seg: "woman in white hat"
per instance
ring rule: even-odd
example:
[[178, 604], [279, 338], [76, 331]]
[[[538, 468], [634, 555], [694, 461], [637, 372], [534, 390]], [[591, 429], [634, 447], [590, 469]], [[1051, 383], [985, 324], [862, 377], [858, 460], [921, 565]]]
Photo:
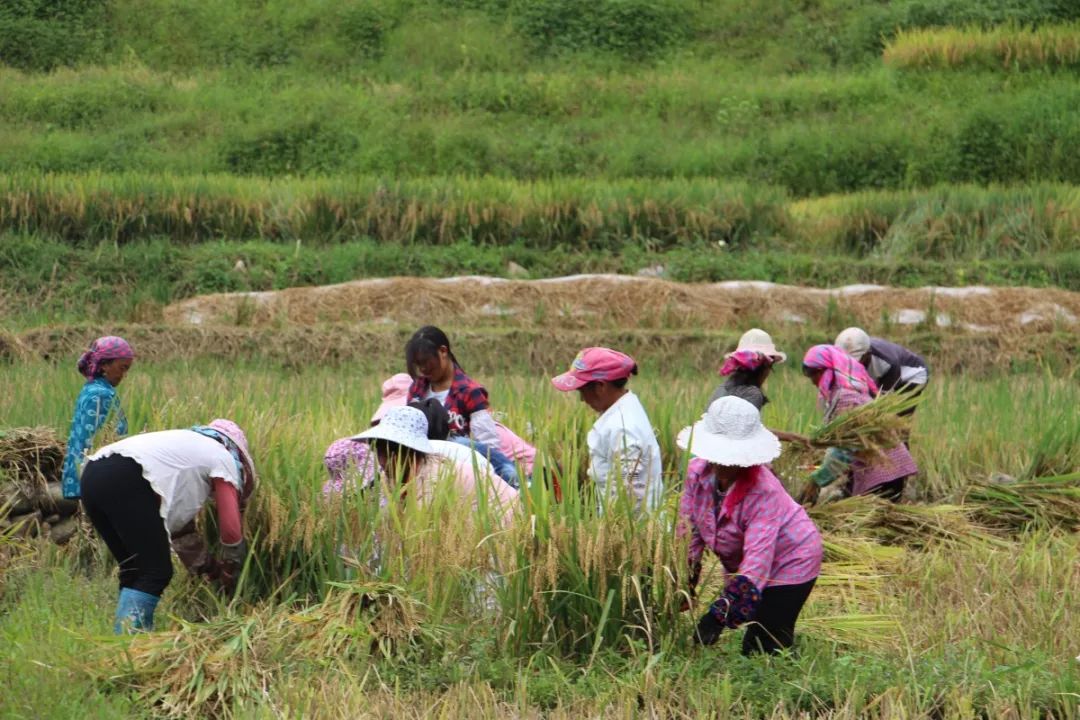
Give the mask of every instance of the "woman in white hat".
[[[329, 476], [322, 489], [324, 496], [328, 498], [355, 490], [362, 490], [374, 485], [377, 475], [377, 464], [375, 458], [370, 455], [368, 443], [357, 441], [351, 436], [336, 440], [327, 449], [324, 455], [324, 465]], [[398, 373], [385, 380], [382, 385], [382, 402], [370, 419], [370, 426], [376, 426], [391, 408], [406, 405], [409, 389], [413, 381], [407, 373]]]
[[510, 522], [518, 503], [519, 492], [494, 474], [478, 476], [470, 462], [458, 461], [439, 455], [428, 436], [429, 426], [424, 411], [412, 406], [390, 408], [378, 424], [353, 438], [370, 444], [386, 477], [401, 484], [401, 497], [407, 492], [415, 492], [414, 497], [425, 499], [432, 497], [438, 483], [451, 480], [462, 497], [472, 498], [474, 507], [479, 504], [480, 494], [484, 492], [489, 507], [493, 508], [498, 519], [504, 525]]
[[[709, 401], [709, 406], [718, 399], [729, 396], [738, 397], [752, 404], [760, 412], [769, 401], [763, 390], [764, 385], [771, 372], [773, 365], [786, 362], [786, 354], [778, 350], [767, 332], [758, 328], [752, 328], [741, 335], [737, 348], [725, 356], [725, 360], [719, 371], [720, 376], [726, 378], [723, 383], [716, 388]], [[781, 441], [808, 443], [808, 439], [804, 436], [794, 433], [771, 430]]]
[[688, 557], [692, 595], [699, 582], [704, 551], [709, 548], [719, 557], [728, 577], [722, 595], [713, 602], [698, 624], [694, 640], [707, 646], [715, 643], [723, 630], [753, 621], [743, 638], [742, 654], [760, 652], [775, 653], [793, 644], [795, 622], [819, 575], [823, 549], [820, 534], [802, 507], [794, 501], [767, 465], [782, 453], [779, 439], [761, 424], [758, 409], [743, 399], [729, 396], [716, 400], [698, 422], [677, 435], [677, 445], [692, 454], [680, 504], [679, 535], [691, 534]]
[[[113, 631], [152, 630], [155, 609], [173, 574], [169, 544], [192, 572], [218, 582], [227, 593], [232, 591], [247, 550], [242, 531], [242, 510], [257, 481], [253, 462], [243, 430], [230, 420], [217, 419], [205, 426], [138, 434], [107, 446], [92, 455], [82, 474], [82, 502], [87, 515], [119, 564], [120, 592]], [[216, 505], [219, 534], [222, 547], [220, 560], [211, 557], [195, 527], [195, 518], [212, 494]]]

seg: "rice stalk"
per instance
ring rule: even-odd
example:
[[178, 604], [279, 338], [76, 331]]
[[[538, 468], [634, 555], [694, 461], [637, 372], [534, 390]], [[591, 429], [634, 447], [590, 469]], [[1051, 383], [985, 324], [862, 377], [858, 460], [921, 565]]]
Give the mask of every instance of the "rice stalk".
[[1067, 475], [1041, 478], [1025, 481], [1006, 483], [979, 482], [972, 485], [965, 494], [963, 503], [972, 507], [979, 520], [989, 526], [1017, 532], [1024, 531], [1033, 526], [1055, 527], [1070, 531], [1080, 530], [1080, 471]]
[[869, 402], [844, 412], [812, 431], [809, 437], [812, 444], [819, 447], [834, 447], [848, 449], [864, 457], [878, 455], [904, 442], [911, 432], [911, 415], [901, 417], [900, 413], [917, 407], [921, 400], [920, 395], [913, 393], [892, 392], [881, 394]]

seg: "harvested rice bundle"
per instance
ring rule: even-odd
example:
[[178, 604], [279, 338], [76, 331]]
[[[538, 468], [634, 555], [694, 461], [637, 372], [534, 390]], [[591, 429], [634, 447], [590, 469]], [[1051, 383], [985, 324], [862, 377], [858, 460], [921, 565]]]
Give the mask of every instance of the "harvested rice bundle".
[[810, 441], [814, 446], [844, 448], [863, 455], [879, 454], [904, 442], [911, 429], [911, 415], [901, 417], [901, 413], [916, 407], [920, 401], [920, 396], [912, 393], [894, 392], [882, 394], [870, 402], [844, 412], [810, 433]]
[[800, 631], [808, 635], [822, 638], [843, 646], [882, 647], [895, 643], [901, 636], [901, 626], [897, 617], [881, 614], [857, 614], [845, 613], [840, 615], [816, 616], [812, 612], [800, 619]]
[[1007, 542], [988, 529], [974, 522], [973, 508], [955, 505], [919, 505], [897, 504], [872, 495], [852, 497], [808, 509], [811, 517], [825, 533], [847, 533], [870, 538], [885, 544], [919, 548], [936, 543], [953, 543], [965, 545], [1007, 545]]
[[6, 481], [28, 499], [33, 500], [48, 493], [48, 482], [58, 480], [64, 459], [65, 446], [50, 427], [34, 427], [30, 428], [13, 428], [0, 430], [0, 484]]
[[[388, 650], [387, 639], [410, 641], [422, 635], [437, 640], [437, 634], [421, 627], [422, 605], [395, 586], [377, 584], [337, 585], [325, 602], [297, 612], [285, 606], [262, 605], [245, 614], [230, 614], [200, 623], [181, 622], [178, 630], [137, 635], [129, 641], [109, 638], [84, 669], [96, 681], [133, 690], [140, 700], [155, 708], [157, 715], [176, 718], [199, 717], [231, 717], [238, 708], [261, 697], [282, 678], [303, 668], [330, 666], [342, 681], [349, 676], [345, 661], [359, 653]], [[118, 641], [126, 644], [124, 652], [116, 652]]]
[[964, 503], [971, 506], [980, 521], [990, 526], [1011, 530], [1022, 530], [1031, 525], [1041, 525], [1075, 531], [1080, 529], [1080, 471], [1066, 475], [1009, 483], [997, 483], [985, 482], [973, 484], [965, 494]]

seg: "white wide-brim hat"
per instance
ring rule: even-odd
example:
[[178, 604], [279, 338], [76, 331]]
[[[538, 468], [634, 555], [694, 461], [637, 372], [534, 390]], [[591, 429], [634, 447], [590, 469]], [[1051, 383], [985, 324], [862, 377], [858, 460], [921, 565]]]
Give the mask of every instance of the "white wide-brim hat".
[[428, 438], [428, 422], [424, 413], [417, 408], [408, 406], [392, 407], [386, 413], [379, 424], [359, 434], [352, 436], [353, 440], [367, 441], [378, 440], [390, 441], [424, 454], [433, 454], [434, 449]]
[[780, 440], [761, 423], [759, 410], [750, 403], [738, 397], [727, 396], [718, 399], [712, 403], [700, 421], [679, 431], [676, 441], [679, 447], [708, 462], [723, 466], [750, 467], [770, 462], [781, 454]]
[[744, 333], [740, 338], [737, 348], [734, 352], [745, 351], [757, 352], [766, 356], [774, 363], [783, 363], [788, 356], [776, 348], [769, 334], [764, 330], [757, 328], [752, 328]]

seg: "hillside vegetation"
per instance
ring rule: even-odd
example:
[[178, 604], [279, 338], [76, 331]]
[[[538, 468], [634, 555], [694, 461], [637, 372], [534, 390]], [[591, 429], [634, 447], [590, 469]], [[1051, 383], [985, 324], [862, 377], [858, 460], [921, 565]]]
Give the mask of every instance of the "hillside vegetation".
[[[1080, 87], [1075, 76], [1080, 5], [1070, 0], [903, 0], [883, 4], [848, 0], [450, 0], [305, 0], [20, 0], [0, 7], [0, 229], [8, 305], [29, 304], [21, 288], [47, 279], [58, 287], [48, 298], [65, 296], [87, 266], [129, 265], [118, 246], [128, 245], [140, 278], [153, 278], [155, 303], [219, 289], [268, 289], [381, 274], [504, 273], [512, 260], [534, 277], [594, 270], [628, 272], [659, 265], [675, 280], [751, 278], [817, 285], [872, 281], [906, 285], [984, 283], [1080, 288], [1077, 277]], [[239, 259], [255, 272], [243, 279], [200, 266], [196, 282], [184, 268], [205, 261], [228, 269]], [[99, 296], [132, 295], [135, 287], [106, 280]], [[67, 301], [33, 317], [72, 317]], [[131, 320], [93, 304], [85, 313]]]

